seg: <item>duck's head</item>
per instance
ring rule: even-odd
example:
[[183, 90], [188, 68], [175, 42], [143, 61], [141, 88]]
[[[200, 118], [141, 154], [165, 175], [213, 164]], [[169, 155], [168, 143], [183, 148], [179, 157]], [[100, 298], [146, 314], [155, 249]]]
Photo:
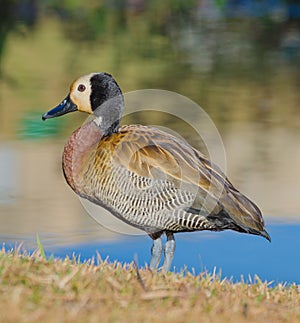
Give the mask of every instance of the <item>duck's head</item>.
[[124, 102], [122, 92], [117, 83], [111, 75], [107, 73], [90, 73], [92, 74], [85, 75], [79, 78], [72, 83], [70, 87], [70, 91], [66, 98], [57, 106], [41, 116], [43, 120], [60, 116], [70, 112], [77, 111], [85, 112], [96, 116], [95, 121], [102, 131], [106, 134], [114, 132], [118, 130], [124, 107]]

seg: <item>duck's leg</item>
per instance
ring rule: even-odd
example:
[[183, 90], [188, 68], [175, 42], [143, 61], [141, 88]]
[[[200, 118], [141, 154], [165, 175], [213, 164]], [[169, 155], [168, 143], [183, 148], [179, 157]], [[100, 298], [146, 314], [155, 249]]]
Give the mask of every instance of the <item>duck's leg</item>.
[[162, 242], [161, 237], [157, 237], [159, 238], [154, 239], [153, 244], [151, 250], [151, 254], [150, 269], [152, 270], [156, 270], [158, 267], [159, 263], [161, 259], [162, 253]]
[[174, 237], [174, 234], [171, 232], [166, 232], [167, 238], [167, 240], [164, 249], [164, 259], [163, 268], [166, 273], [169, 272], [171, 267], [174, 256], [176, 245]]

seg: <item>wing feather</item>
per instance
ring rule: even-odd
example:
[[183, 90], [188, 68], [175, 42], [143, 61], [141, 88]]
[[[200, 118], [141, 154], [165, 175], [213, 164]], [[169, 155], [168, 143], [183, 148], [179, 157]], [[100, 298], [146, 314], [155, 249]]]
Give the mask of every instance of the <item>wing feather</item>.
[[211, 218], [218, 216], [228, 216], [238, 226], [247, 231], [264, 231], [264, 222], [260, 211], [257, 206], [235, 188], [220, 169], [212, 163], [202, 154], [180, 139], [157, 129], [135, 125], [121, 127], [120, 132], [109, 137], [101, 146], [108, 148], [109, 144], [112, 145], [109, 149], [113, 150], [113, 163], [118, 166], [121, 166], [139, 176], [156, 180], [166, 179], [177, 188], [182, 188], [195, 193], [195, 197], [193, 203], [190, 207], [190, 212], [193, 213], [197, 212]]

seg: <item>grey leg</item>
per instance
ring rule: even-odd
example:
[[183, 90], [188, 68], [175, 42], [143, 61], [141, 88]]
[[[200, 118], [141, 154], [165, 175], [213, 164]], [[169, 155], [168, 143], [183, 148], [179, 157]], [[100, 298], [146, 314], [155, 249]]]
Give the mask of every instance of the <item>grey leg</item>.
[[158, 268], [159, 263], [161, 259], [162, 253], [162, 241], [160, 237], [153, 241], [153, 244], [151, 250], [151, 255], [152, 255], [150, 263], [150, 269], [155, 270]]
[[163, 268], [166, 273], [169, 272], [171, 267], [174, 256], [176, 245], [173, 233], [168, 232], [167, 234], [166, 232], [167, 238], [167, 240], [164, 248], [164, 252], [165, 254]]

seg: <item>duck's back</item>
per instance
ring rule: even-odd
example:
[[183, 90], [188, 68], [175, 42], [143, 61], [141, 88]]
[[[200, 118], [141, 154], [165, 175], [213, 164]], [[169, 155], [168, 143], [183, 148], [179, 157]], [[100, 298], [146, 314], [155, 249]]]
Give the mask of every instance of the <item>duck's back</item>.
[[243, 232], [265, 235], [263, 219], [259, 210], [252, 202], [235, 189], [218, 167], [210, 163], [204, 156], [182, 140], [154, 128], [136, 125], [121, 127], [118, 132], [107, 137], [103, 137], [86, 150], [80, 162], [80, 170], [73, 179], [76, 184], [76, 192], [83, 197], [106, 208], [126, 222], [130, 224], [143, 229], [149, 233], [157, 231], [170, 231], [217, 230], [231, 229]]

